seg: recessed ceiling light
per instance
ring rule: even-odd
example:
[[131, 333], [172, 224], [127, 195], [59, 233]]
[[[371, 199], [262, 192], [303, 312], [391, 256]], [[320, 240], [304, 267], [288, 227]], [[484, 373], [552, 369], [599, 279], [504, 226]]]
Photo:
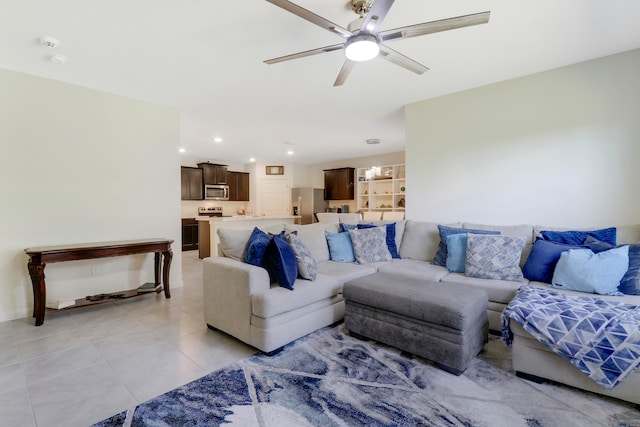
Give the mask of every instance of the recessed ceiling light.
[[252, 157], [250, 158], [249, 159], [250, 162], [254, 162], [257, 160], [253, 157]]
[[295, 153], [291, 150], [288, 150], [287, 153], [287, 155], [291, 155], [290, 156], [294, 154]]
[[180, 148], [179, 151], [181, 153], [185, 153], [186, 151], [186, 149], [184, 148]]
[[367, 139], [366, 142], [367, 144], [372, 145], [380, 144], [381, 142], [381, 140], [377, 138], [373, 138], [375, 139]]
[[216, 143], [221, 143], [223, 141], [221, 137], [214, 137], [213, 141]]

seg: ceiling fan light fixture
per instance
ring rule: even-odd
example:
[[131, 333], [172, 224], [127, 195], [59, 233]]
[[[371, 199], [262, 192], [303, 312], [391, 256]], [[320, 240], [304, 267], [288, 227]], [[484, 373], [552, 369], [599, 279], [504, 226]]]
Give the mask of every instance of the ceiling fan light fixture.
[[359, 62], [367, 61], [377, 57], [380, 51], [378, 40], [375, 36], [371, 34], [362, 33], [353, 36], [346, 42], [345, 54], [347, 58], [352, 61]]

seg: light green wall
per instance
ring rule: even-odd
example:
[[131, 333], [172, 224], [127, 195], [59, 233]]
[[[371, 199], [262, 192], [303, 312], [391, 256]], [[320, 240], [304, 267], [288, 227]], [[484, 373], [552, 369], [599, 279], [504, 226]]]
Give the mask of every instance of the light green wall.
[[640, 223], [640, 201], [638, 190], [640, 179], [640, 49], [620, 54], [408, 105], [406, 109], [407, 139], [406, 145], [408, 218], [437, 221], [465, 221], [500, 224], [524, 223], [565, 226], [581, 226]]
[[[0, 191], [2, 197], [0, 215], [0, 321], [29, 315], [32, 307], [32, 290], [26, 266], [27, 259], [23, 249], [34, 246], [158, 237], [175, 238], [171, 278], [172, 286], [181, 286], [179, 156], [179, 112], [169, 108], [16, 72], [0, 69]], [[139, 255], [98, 260], [50, 264], [45, 268], [48, 298], [81, 298], [87, 295], [136, 287], [142, 282], [153, 279], [153, 255]], [[99, 274], [91, 277], [92, 266], [98, 266]]]

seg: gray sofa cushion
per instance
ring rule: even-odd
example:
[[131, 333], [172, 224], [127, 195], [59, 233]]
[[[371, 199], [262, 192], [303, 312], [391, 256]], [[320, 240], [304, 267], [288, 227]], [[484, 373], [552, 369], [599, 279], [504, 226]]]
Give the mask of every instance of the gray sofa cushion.
[[330, 261], [326, 261], [318, 263], [318, 272], [332, 277], [339, 281], [342, 284], [347, 281], [356, 278], [375, 273], [376, 271], [376, 265], [374, 264], [361, 265], [356, 263], [346, 263]]
[[[307, 248], [317, 263], [318, 262], [327, 261], [330, 259], [330, 255], [325, 233], [326, 229], [325, 224], [319, 223], [314, 224], [300, 225], [293, 225], [289, 224], [285, 225], [285, 230], [288, 232], [297, 231], [297, 235]], [[337, 226], [334, 226], [330, 231], [336, 233], [337, 231]]]
[[640, 225], [631, 225], [629, 226], [623, 226], [617, 227], [617, 245], [626, 244], [636, 244], [640, 243]]
[[378, 271], [381, 272], [397, 275], [399, 277], [406, 277], [437, 282], [448, 273], [446, 267], [436, 266], [427, 262], [410, 259], [402, 259], [389, 262], [378, 265]]
[[[425, 261], [432, 261], [437, 251], [440, 240], [438, 227], [438, 223], [430, 222], [407, 220], [405, 226], [402, 242], [399, 249], [399, 253], [402, 258]], [[446, 224], [447, 226], [456, 227], [461, 227], [461, 223], [456, 223]]]
[[267, 318], [312, 304], [333, 297], [342, 291], [342, 283], [338, 280], [332, 277], [318, 273], [316, 280], [312, 282], [304, 279], [299, 279], [294, 282], [293, 291], [274, 284], [268, 291], [261, 293], [252, 295], [251, 299], [252, 307], [252, 313], [257, 316]]
[[505, 304], [511, 301], [517, 289], [528, 282], [525, 278], [524, 282], [487, 279], [468, 277], [461, 273], [449, 273], [440, 280], [444, 283], [455, 283], [469, 285], [485, 290], [488, 296], [489, 301]]
[[220, 242], [220, 246], [225, 257], [231, 258], [242, 262], [244, 258], [247, 243], [252, 233], [252, 229], [240, 229], [242, 230], [219, 228], [217, 232]]

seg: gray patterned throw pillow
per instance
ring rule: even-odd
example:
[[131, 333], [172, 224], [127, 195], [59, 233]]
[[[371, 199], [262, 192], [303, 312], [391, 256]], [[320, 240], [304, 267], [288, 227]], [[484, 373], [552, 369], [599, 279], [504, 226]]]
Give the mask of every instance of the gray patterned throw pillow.
[[523, 275], [519, 265], [522, 249], [525, 243], [525, 239], [520, 237], [501, 235], [486, 235], [468, 234], [465, 270], [465, 276], [489, 279], [493, 279], [519, 281], [523, 281]]
[[295, 232], [287, 234], [287, 240], [294, 251], [297, 263], [299, 276], [305, 279], [313, 281], [316, 279], [317, 273], [317, 264], [310, 252]]
[[380, 261], [390, 261], [392, 257], [388, 249], [386, 241], [386, 226], [381, 227], [367, 228], [363, 229], [349, 230], [349, 232], [352, 242], [355, 256], [359, 264], [363, 264]]

